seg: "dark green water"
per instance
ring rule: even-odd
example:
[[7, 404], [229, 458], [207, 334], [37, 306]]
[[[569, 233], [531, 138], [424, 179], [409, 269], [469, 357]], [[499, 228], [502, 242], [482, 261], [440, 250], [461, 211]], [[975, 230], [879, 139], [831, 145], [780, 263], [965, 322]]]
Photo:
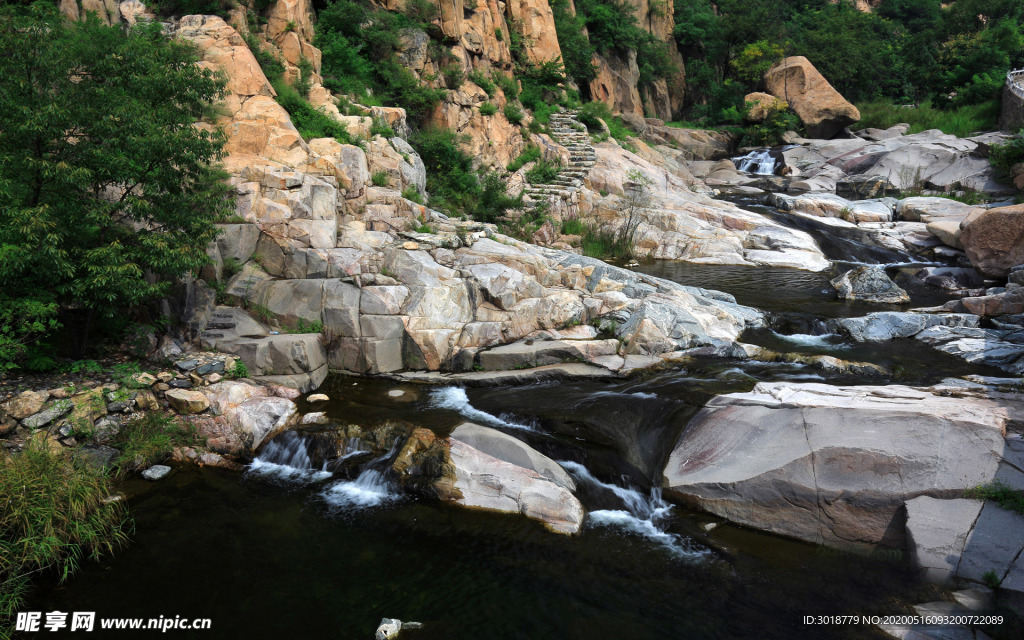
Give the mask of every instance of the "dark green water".
[[[803, 615], [896, 614], [935, 595], [894, 551], [875, 557], [852, 556], [727, 525], [706, 532], [703, 527], [714, 519], [675, 507], [656, 536], [591, 519], [579, 537], [558, 536], [521, 517], [477, 512], [405, 496], [374, 507], [331, 506], [321, 494], [334, 478], [306, 485], [213, 470], [180, 469], [159, 484], [133, 483], [131, 506], [138, 527], [133, 544], [110, 560], [86, 566], [67, 586], [43, 590], [31, 610], [96, 611], [99, 617], [210, 617], [212, 632], [168, 632], [168, 637], [225, 638], [371, 638], [381, 616], [424, 622], [423, 630], [402, 635], [412, 639], [581, 639], [880, 638], [869, 626], [804, 627]], [[602, 482], [645, 492], [658, 482], [661, 466], [692, 415], [714, 394], [750, 389], [759, 380], [829, 381], [839, 383], [884, 383], [890, 380], [830, 376], [804, 366], [706, 360], [628, 380], [542, 384], [452, 392], [386, 381], [333, 376], [322, 390], [332, 398], [327, 410], [333, 420], [370, 427], [386, 420], [405, 420], [443, 433], [467, 417], [501, 428], [557, 459], [582, 464]], [[655, 265], [644, 270], [692, 284], [729, 290], [740, 298], [760, 296], [761, 306], [835, 317], [837, 303], [818, 295], [819, 277], [788, 269], [772, 275], [782, 295], [763, 292], [765, 270]], [[916, 344], [854, 347], [825, 339], [802, 345], [765, 328], [743, 339], [882, 363], [902, 362], [901, 381], [934, 382], [945, 376], [985, 371]], [[581, 485], [580, 497], [589, 512], [623, 508], [613, 493]], [[831, 313], [805, 311], [800, 299], [815, 300]], [[407, 393], [396, 400], [386, 393], [398, 387]], [[754, 281], [747, 292], [732, 282]]]

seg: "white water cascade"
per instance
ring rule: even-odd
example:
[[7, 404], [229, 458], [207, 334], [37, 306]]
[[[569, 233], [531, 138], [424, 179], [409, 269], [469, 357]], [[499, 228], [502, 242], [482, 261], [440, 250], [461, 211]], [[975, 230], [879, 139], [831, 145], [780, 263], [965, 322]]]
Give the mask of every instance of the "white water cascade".
[[595, 526], [617, 527], [634, 534], [642, 536], [667, 548], [676, 556], [688, 558], [696, 558], [708, 554], [709, 550], [699, 547], [687, 538], [668, 532], [664, 528], [672, 507], [663, 499], [659, 488], [652, 488], [649, 496], [645, 495], [636, 490], [604, 482], [595, 477], [588, 469], [581, 464], [569, 461], [557, 462], [578, 481], [594, 489], [611, 492], [623, 503], [624, 509], [618, 510], [598, 510], [589, 512], [587, 518]]
[[314, 468], [309, 448], [310, 440], [301, 436], [293, 431], [286, 431], [269, 442], [251, 464], [247, 473], [283, 481], [299, 483], [310, 483], [324, 480], [333, 474], [327, 470], [327, 460], [318, 468]]
[[536, 431], [536, 425], [525, 423], [522, 419], [503, 413], [499, 417], [473, 407], [470, 403], [465, 389], [460, 387], [442, 387], [431, 392], [429, 406], [456, 411], [466, 418], [486, 426], [511, 428], [532, 431]]
[[754, 150], [743, 156], [733, 159], [739, 171], [759, 175], [774, 175], [776, 164], [776, 160], [771, 155], [769, 150], [764, 149], [762, 150]]
[[368, 462], [354, 480], [341, 480], [330, 485], [320, 495], [332, 509], [342, 509], [363, 508], [376, 506], [397, 500], [402, 496], [398, 489], [388, 476], [388, 469], [403, 439], [398, 439], [390, 451]]

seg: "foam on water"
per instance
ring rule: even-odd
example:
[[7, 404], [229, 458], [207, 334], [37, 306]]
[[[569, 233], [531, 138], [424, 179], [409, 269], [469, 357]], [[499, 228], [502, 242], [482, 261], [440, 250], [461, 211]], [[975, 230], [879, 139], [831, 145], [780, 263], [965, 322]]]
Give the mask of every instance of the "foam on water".
[[321, 494], [326, 503], [334, 508], [362, 508], [375, 506], [395, 500], [400, 496], [393, 491], [384, 471], [368, 468], [353, 481], [339, 481], [326, 488]]
[[314, 468], [309, 453], [307, 440], [292, 431], [287, 431], [271, 440], [249, 466], [246, 473], [289, 483], [310, 483], [319, 482], [329, 477], [333, 474], [326, 470], [326, 462], [322, 468]]
[[559, 461], [560, 465], [580, 482], [612, 493], [623, 502], [624, 510], [599, 510], [588, 513], [587, 518], [592, 526], [605, 526], [617, 528], [632, 534], [640, 536], [665, 547], [678, 557], [694, 558], [710, 552], [698, 546], [687, 538], [667, 531], [662, 527], [672, 508], [663, 498], [659, 488], [652, 488], [650, 494], [646, 495], [636, 490], [601, 481], [581, 464], [570, 461]]
[[430, 406], [437, 408], [452, 410], [457, 412], [467, 419], [489, 426], [494, 426], [536, 431], [535, 425], [523, 423], [521, 419], [507, 414], [497, 416], [475, 408], [470, 403], [465, 389], [460, 387], [443, 387], [432, 391], [430, 397]]
[[850, 345], [833, 342], [840, 337], [837, 334], [829, 333], [819, 335], [807, 334], [783, 334], [773, 330], [772, 333], [780, 339], [800, 345], [805, 346], [810, 346], [825, 347], [835, 349], [848, 349]]

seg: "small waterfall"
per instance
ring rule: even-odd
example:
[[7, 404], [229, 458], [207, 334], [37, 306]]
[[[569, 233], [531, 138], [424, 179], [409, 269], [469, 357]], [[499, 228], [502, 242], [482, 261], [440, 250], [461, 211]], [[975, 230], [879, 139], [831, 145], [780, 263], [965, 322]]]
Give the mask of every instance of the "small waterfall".
[[776, 160], [772, 156], [769, 149], [755, 150], [750, 152], [744, 156], [733, 159], [739, 171], [759, 175], [775, 175]]
[[395, 483], [389, 478], [389, 469], [392, 461], [404, 439], [398, 438], [390, 451], [368, 462], [354, 480], [342, 480], [329, 485], [320, 495], [329, 506], [336, 510], [371, 507], [397, 500], [401, 495]]
[[437, 408], [446, 409], [458, 412], [464, 417], [487, 426], [512, 428], [532, 431], [536, 431], [536, 425], [528, 423], [520, 418], [504, 413], [498, 416], [477, 409], [470, 404], [465, 388], [459, 387], [443, 387], [432, 391], [430, 397], [430, 406]]
[[[320, 481], [332, 475], [328, 468], [327, 458], [317, 449], [321, 447], [321, 439], [314, 437], [305, 437], [294, 431], [287, 431], [275, 437], [268, 443], [250, 465], [247, 473], [290, 482], [308, 483]], [[313, 462], [317, 458], [321, 461], [318, 465]]]
[[591, 523], [598, 526], [617, 527], [641, 536], [666, 547], [677, 556], [691, 558], [702, 556], [710, 552], [682, 536], [664, 530], [672, 507], [662, 497], [661, 488], [652, 488], [648, 496], [636, 490], [604, 482], [598, 479], [582, 464], [570, 461], [557, 462], [578, 481], [592, 489], [612, 493], [622, 504], [624, 509], [609, 509], [590, 511], [587, 516]]

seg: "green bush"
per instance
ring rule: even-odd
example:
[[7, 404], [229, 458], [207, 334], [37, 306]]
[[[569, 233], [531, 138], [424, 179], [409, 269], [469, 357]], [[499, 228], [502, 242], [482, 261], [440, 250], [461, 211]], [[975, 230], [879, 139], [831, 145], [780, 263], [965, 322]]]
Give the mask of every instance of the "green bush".
[[485, 102], [480, 105], [479, 110], [482, 115], [487, 116], [491, 116], [497, 113], [497, 107], [493, 103], [489, 102]]
[[473, 168], [473, 159], [459, 148], [460, 137], [450, 130], [437, 128], [428, 128], [412, 134], [410, 142], [421, 157], [427, 170], [427, 189], [431, 194], [431, 205], [454, 215], [463, 215], [482, 222], [493, 222], [510, 210], [523, 208], [521, 198], [510, 197], [506, 191], [505, 181], [496, 172], [477, 173]]
[[380, 187], [384, 187], [388, 186], [389, 182], [389, 177], [387, 171], [382, 170], [375, 172], [371, 175], [371, 181], [374, 186]]
[[507, 100], [516, 100], [519, 96], [519, 90], [518, 81], [513, 77], [502, 74], [499, 74], [494, 80], [497, 87], [502, 90]]
[[468, 75], [468, 79], [485, 91], [488, 97], [493, 97], [494, 94], [497, 88], [494, 82], [482, 72], [478, 70], [474, 70]]
[[558, 175], [561, 169], [560, 163], [552, 162], [543, 159], [539, 159], [525, 174], [527, 181], [533, 184], [547, 184], [552, 182]]
[[514, 103], [510, 102], [505, 105], [503, 112], [508, 121], [517, 125], [521, 123], [524, 116], [525, 115], [522, 109]]
[[783, 134], [787, 131], [800, 129], [800, 119], [781, 102], [776, 102], [768, 108], [765, 119], [761, 122], [748, 125], [741, 140], [741, 145], [748, 146], [773, 146], [781, 143]]
[[459, 89], [464, 81], [465, 77], [464, 71], [461, 65], [457, 63], [452, 63], [442, 68], [441, 73], [444, 78], [446, 87], [451, 90]]
[[417, 189], [414, 185], [409, 185], [403, 189], [402, 193], [402, 197], [406, 199], [414, 202], [418, 204], [423, 204], [423, 198]]
[[39, 573], [65, 581], [85, 559], [96, 560], [128, 542], [131, 525], [123, 501], [103, 502], [113, 491], [110, 481], [104, 473], [83, 465], [74, 464], [61, 453], [51, 451], [44, 441], [32, 439], [21, 453], [0, 461], [0, 601], [0, 636], [8, 621], [22, 605], [30, 583], [30, 576]]
[[379, 135], [385, 138], [392, 138], [396, 135], [392, 127], [385, 121], [381, 118], [373, 118], [370, 130], [370, 135], [375, 136]]
[[345, 125], [337, 121], [325, 112], [315, 108], [294, 88], [279, 80], [274, 86], [279, 104], [288, 112], [294, 125], [302, 137], [306, 140], [317, 138], [333, 138], [343, 144], [353, 144], [354, 140], [348, 132]]
[[608, 128], [610, 136], [620, 143], [624, 148], [631, 149], [628, 139], [636, 134], [619, 117], [613, 116], [610, 109], [606, 103], [599, 101], [592, 101], [581, 106], [578, 111], [578, 119], [592, 131], [600, 131], [599, 117]]
[[991, 500], [1003, 509], [1017, 513], [1024, 514], [1024, 491], [1016, 489], [1001, 481], [994, 481], [988, 484], [978, 486], [966, 492], [964, 497], [985, 500]]
[[537, 145], [530, 144], [507, 166], [507, 170], [510, 172], [518, 171], [521, 167], [528, 163], [533, 162], [539, 159], [541, 155], [541, 150]]
[[1013, 165], [1024, 161], [1024, 130], [1020, 130], [1017, 135], [1010, 139], [1007, 143], [998, 145], [992, 145], [990, 152], [990, 163], [1005, 174], [1009, 173], [1010, 169]]

